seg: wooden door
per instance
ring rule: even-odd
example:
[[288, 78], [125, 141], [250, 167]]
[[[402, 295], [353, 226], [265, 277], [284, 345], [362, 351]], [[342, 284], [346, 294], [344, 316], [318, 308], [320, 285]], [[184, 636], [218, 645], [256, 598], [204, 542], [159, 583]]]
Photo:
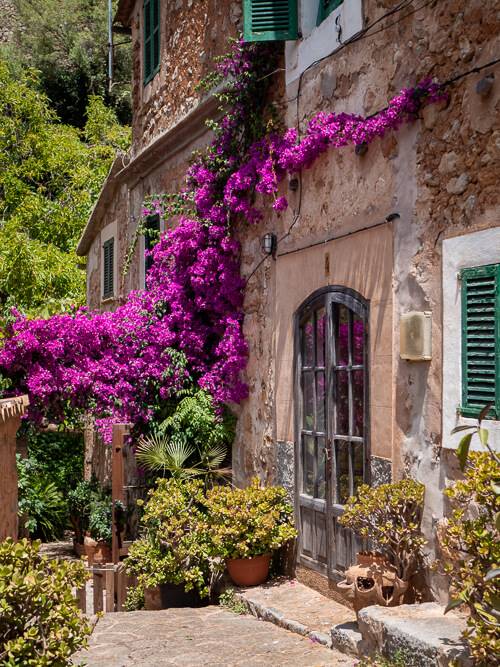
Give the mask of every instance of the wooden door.
[[361, 545], [351, 532], [341, 527], [338, 521], [347, 498], [355, 493], [357, 486], [368, 478], [367, 349], [367, 303], [349, 289], [332, 288], [315, 293], [298, 312], [296, 331], [296, 439], [297, 443], [296, 488], [296, 515], [299, 532], [299, 562], [336, 580], [353, 561]]

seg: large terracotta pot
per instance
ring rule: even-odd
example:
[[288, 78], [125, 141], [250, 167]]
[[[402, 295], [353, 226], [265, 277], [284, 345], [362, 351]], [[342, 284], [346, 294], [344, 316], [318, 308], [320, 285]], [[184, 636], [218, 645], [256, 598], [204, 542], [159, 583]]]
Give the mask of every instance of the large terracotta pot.
[[104, 541], [96, 541], [92, 538], [88, 536], [85, 536], [84, 541], [84, 552], [87, 557], [89, 565], [107, 563], [112, 561], [112, 553], [110, 545]]
[[362, 608], [372, 605], [378, 605], [391, 607], [401, 604], [403, 596], [407, 589], [408, 583], [398, 578], [395, 568], [380, 554], [360, 553], [357, 557], [357, 564], [350, 567], [345, 574], [345, 580], [338, 583], [338, 588], [346, 594], [348, 598], [352, 600], [355, 612], [358, 613]]
[[250, 558], [228, 559], [226, 563], [229, 574], [233, 582], [239, 586], [255, 586], [264, 583], [267, 579], [269, 572], [271, 553], [265, 554]]
[[201, 598], [196, 590], [186, 592], [183, 584], [162, 584], [152, 588], [146, 588], [145, 593], [145, 610], [152, 611], [171, 608], [188, 607], [193, 608], [207, 606], [210, 602], [209, 597]]

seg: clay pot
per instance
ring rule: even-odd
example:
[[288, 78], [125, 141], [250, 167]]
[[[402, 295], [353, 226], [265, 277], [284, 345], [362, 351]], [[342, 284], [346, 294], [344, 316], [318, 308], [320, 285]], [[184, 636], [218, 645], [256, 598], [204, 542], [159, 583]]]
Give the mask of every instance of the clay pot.
[[187, 592], [185, 590], [184, 584], [171, 584], [167, 583], [151, 588], [145, 588], [145, 610], [152, 611], [171, 608], [180, 608], [185, 607], [194, 608], [206, 606], [210, 603], [209, 598], [201, 598], [196, 590], [192, 590]]
[[239, 586], [255, 586], [264, 583], [268, 578], [270, 563], [271, 553], [261, 555], [250, 558], [230, 559], [226, 561], [227, 568], [232, 581]]
[[357, 557], [357, 564], [350, 567], [345, 574], [345, 581], [339, 582], [338, 587], [341, 591], [346, 593], [348, 598], [353, 601], [354, 610], [357, 614], [362, 608], [372, 605], [377, 605], [390, 607], [400, 605], [408, 586], [408, 582], [402, 581], [397, 575], [395, 568], [382, 556], [378, 554], [360, 553]]
[[96, 541], [89, 536], [85, 536], [84, 541], [84, 552], [87, 557], [89, 565], [107, 563], [112, 561], [112, 553], [110, 545], [104, 541]]

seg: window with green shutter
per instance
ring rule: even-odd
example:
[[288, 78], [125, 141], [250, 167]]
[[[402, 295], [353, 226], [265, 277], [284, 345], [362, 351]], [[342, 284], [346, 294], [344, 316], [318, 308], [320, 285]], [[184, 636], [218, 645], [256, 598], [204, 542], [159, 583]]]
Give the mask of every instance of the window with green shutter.
[[500, 419], [500, 264], [486, 266], [463, 269], [460, 274], [462, 297], [462, 398], [461, 415], [468, 417], [477, 417], [482, 409], [489, 403], [494, 404], [488, 416]]
[[111, 238], [103, 243], [103, 298], [111, 298], [114, 294], [114, 238]]
[[144, 74], [144, 84], [146, 85], [155, 76], [159, 69], [160, 59], [160, 0], [144, 0], [143, 11], [144, 39], [144, 47], [143, 56], [144, 62], [143, 66]]
[[317, 26], [331, 14], [333, 10], [340, 6], [343, 2], [343, 0], [319, 0], [318, 14], [317, 19]]
[[297, 40], [298, 34], [297, 0], [244, 0], [244, 41], [248, 42], [265, 41]]
[[153, 259], [150, 252], [159, 240], [160, 232], [160, 216], [157, 214], [148, 216], [145, 221], [144, 235], [145, 255], [145, 273], [147, 273], [153, 264]]

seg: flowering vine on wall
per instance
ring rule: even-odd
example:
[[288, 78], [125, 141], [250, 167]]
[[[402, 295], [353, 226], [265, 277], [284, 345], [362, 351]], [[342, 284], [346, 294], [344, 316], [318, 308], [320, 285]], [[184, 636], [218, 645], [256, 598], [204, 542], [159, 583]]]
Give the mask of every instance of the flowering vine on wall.
[[112, 312], [96, 313], [84, 308], [44, 320], [28, 320], [17, 314], [0, 353], [0, 370], [14, 391], [30, 393], [30, 417], [38, 422], [43, 418], [60, 421], [73, 411], [92, 411], [105, 440], [109, 441], [113, 421], [133, 422], [140, 428], [155, 416], [163, 402], [191, 380], [210, 392], [217, 403], [244, 400], [248, 391], [241, 377], [248, 353], [242, 330], [244, 285], [239, 266], [240, 248], [231, 231], [236, 219], [252, 223], [264, 216], [255, 204], [255, 193], [272, 196], [274, 210], [283, 211], [288, 205], [285, 198], [278, 196], [279, 184], [287, 174], [311, 167], [318, 156], [330, 148], [368, 143], [403, 124], [413, 121], [423, 106], [445, 98], [439, 85], [428, 80], [400, 92], [383, 111], [368, 119], [352, 114], [318, 113], [312, 118], [302, 139], [298, 138], [296, 129], [267, 133], [262, 120], [268, 77], [275, 63], [270, 46], [236, 42], [230, 56], [220, 60], [210, 84], [226, 80], [224, 91], [219, 97], [227, 110], [219, 124], [213, 124], [215, 137], [205, 153], [195, 159], [187, 173], [185, 189], [175, 196], [154, 198], [143, 210], [143, 215], [157, 212], [167, 217], [180, 213], [176, 226], [165, 233], [152, 251], [154, 262], [147, 276], [146, 289], [130, 293], [125, 303]]

